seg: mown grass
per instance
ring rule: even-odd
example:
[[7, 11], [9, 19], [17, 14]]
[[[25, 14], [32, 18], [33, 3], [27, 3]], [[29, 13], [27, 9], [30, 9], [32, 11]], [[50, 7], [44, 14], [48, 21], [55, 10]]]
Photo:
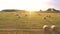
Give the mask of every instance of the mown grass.
[[[38, 29], [44, 27], [42, 26], [46, 24], [52, 26], [50, 25], [54, 24], [59, 27], [60, 25], [60, 13], [43, 13], [37, 12], [39, 13], [35, 12], [30, 13], [28, 12], [24, 12], [26, 13], [20, 12], [0, 12], [0, 29], [27, 29], [34, 28]], [[49, 16], [51, 17], [46, 17]], [[16, 16], [16, 14], [17, 14], [17, 15]]]
[[[23, 13], [25, 12], [0, 12], [0, 29], [35, 29], [33, 28], [38, 29], [39, 29], [43, 27], [43, 25], [47, 24], [48, 25], [50, 26], [54, 24], [59, 27], [60, 27], [60, 13], [46, 13], [34, 12], [31, 13], [27, 12]], [[24, 32], [20, 31], [22, 32], [16, 32], [16, 34], [45, 34], [43, 32], [33, 31], [22, 31]], [[0, 32], [0, 34], [9, 34], [6, 32]], [[15, 33], [13, 32], [9, 33], [11, 34]], [[59, 34], [60, 34], [60, 33], [59, 32]]]

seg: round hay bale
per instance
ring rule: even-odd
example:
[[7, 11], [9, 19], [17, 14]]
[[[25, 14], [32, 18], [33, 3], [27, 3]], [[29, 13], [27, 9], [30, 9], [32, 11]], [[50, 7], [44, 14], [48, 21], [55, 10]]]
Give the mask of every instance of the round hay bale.
[[41, 16], [41, 14], [37, 14], [40, 16]]
[[21, 18], [21, 16], [18, 16], [18, 18]]
[[46, 19], [46, 17], [43, 18]]
[[56, 30], [56, 26], [54, 25], [52, 25], [51, 28], [54, 32]]
[[47, 15], [46, 17], [51, 18], [51, 15]]
[[29, 15], [24, 15], [27, 16]]
[[48, 25], [44, 25], [43, 28], [46, 32], [49, 28], [49, 26]]

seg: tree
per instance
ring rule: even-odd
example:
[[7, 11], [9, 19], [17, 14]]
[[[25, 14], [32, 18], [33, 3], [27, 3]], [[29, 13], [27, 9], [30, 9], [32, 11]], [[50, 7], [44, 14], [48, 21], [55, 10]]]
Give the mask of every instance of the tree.
[[49, 8], [45, 11], [51, 11], [51, 8]]
[[41, 8], [40, 11], [42, 11]]
[[55, 9], [56, 8], [49, 8], [45, 11], [49, 12], [47, 11], [51, 12], [50, 11], [58, 13], [59, 11], [60, 13], [60, 11]]
[[58, 11], [56, 9], [52, 8], [52, 11]]
[[13, 12], [18, 11], [20, 10], [12, 9], [5, 9], [1, 11], [8, 12]]

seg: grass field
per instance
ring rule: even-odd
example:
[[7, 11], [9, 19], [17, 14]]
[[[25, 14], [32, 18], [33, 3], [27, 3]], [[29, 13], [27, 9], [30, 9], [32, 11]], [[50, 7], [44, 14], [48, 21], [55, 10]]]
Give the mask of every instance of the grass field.
[[34, 12], [0, 12], [0, 29], [10, 29], [8, 28], [13, 29], [24, 29], [37, 28], [38, 29], [44, 27], [42, 26], [46, 24], [50, 26], [53, 24], [54, 24], [59, 27], [60, 25], [60, 13], [46, 13]]
[[[16, 12], [0, 12], [0, 29], [41, 29], [43, 26], [44, 25], [46, 24], [50, 26], [54, 24], [58, 27], [60, 27], [60, 13], [48, 13], [44, 12], [46, 13], [36, 12], [24, 12], [18, 11]], [[29, 32], [30, 31], [26, 32], [17, 32], [17, 34], [25, 34], [23, 33], [30, 34], [40, 34], [41, 32], [32, 31], [34, 32], [31, 31]], [[1, 31], [1, 34], [6, 34], [4, 33], [8, 34], [6, 32], [2, 33]], [[13, 34], [12, 32], [11, 34]]]

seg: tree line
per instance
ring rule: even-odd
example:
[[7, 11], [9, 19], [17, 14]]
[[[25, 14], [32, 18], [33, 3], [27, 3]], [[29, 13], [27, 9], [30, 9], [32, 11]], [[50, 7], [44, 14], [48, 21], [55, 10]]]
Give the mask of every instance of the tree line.
[[51, 13], [56, 12], [56, 13], [60, 12], [60, 10], [59, 10], [52, 8], [48, 8], [48, 9], [44, 11], [42, 10], [39, 11], [46, 12], [53, 12]]
[[[12, 12], [19, 11], [23, 11], [25, 10], [21, 10], [13, 9], [5, 9], [1, 11], [6, 12]], [[60, 12], [60, 10], [59, 10], [52, 8], [48, 8], [48, 9], [44, 11], [49, 12]], [[39, 10], [42, 11], [44, 10]]]

